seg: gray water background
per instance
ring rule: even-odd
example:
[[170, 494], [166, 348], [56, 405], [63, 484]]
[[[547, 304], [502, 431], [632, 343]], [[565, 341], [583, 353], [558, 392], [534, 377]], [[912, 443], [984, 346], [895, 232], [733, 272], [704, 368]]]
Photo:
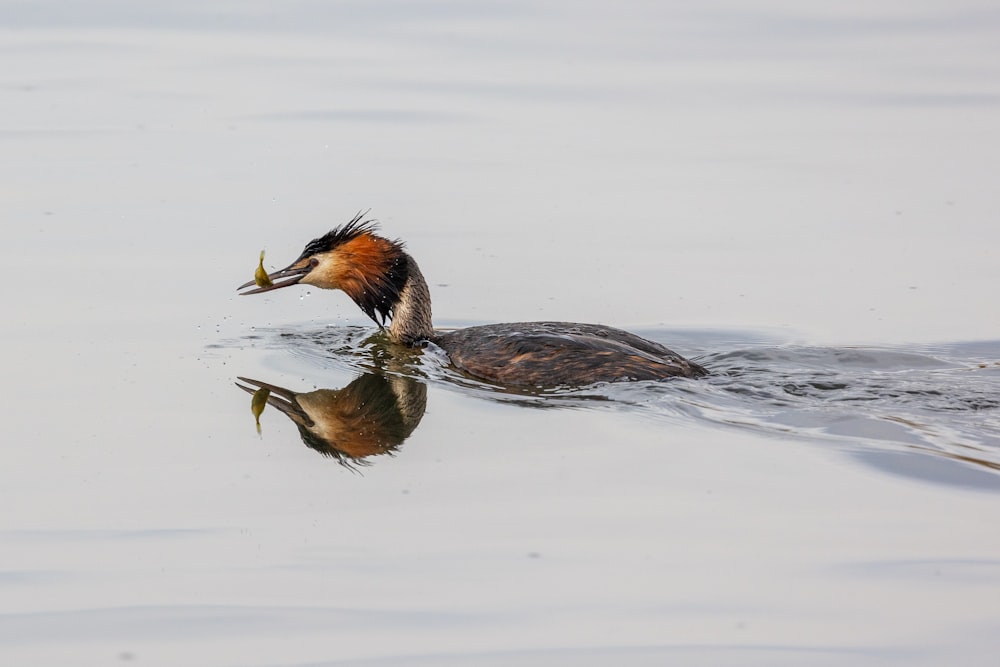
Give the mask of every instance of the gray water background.
[[[249, 3], [0, 2], [0, 208], [4, 254], [4, 444], [0, 450], [0, 656], [5, 664], [419, 665], [756, 664], [992, 664], [1000, 644], [1000, 535], [996, 528], [1000, 460], [997, 224], [1000, 141], [1000, 12], [989, 2], [912, 3]], [[526, 397], [464, 382], [431, 356], [401, 370], [427, 385], [427, 414], [401, 447], [354, 470], [304, 447], [293, 424], [269, 409], [258, 437], [238, 375], [301, 390], [344, 387], [371, 368], [370, 324], [344, 296], [300, 288], [257, 298], [235, 296], [264, 246], [271, 269], [293, 260], [307, 241], [369, 207], [388, 235], [404, 239], [430, 281], [439, 325], [532, 319], [594, 321], [627, 327], [700, 359], [716, 372], [705, 382], [603, 387]]]

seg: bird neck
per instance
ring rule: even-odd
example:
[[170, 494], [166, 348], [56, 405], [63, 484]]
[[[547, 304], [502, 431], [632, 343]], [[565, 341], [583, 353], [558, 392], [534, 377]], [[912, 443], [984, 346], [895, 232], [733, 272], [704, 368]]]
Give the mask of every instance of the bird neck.
[[407, 277], [403, 287], [399, 293], [399, 300], [393, 305], [391, 321], [388, 330], [392, 342], [413, 346], [433, 338], [434, 334], [432, 320], [431, 299], [428, 286], [416, 262], [409, 254], [404, 254], [407, 267]]

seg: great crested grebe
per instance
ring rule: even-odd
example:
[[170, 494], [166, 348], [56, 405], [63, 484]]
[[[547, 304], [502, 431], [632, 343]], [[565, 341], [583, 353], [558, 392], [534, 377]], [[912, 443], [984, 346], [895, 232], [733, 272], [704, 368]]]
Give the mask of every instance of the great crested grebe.
[[[445, 351], [454, 367], [472, 376], [499, 385], [537, 387], [581, 386], [595, 383], [635, 380], [657, 380], [673, 377], [700, 377], [709, 371], [660, 344], [619, 329], [600, 325], [557, 322], [528, 322], [475, 326], [453, 331], [436, 331], [432, 325], [430, 290], [414, 259], [403, 250], [403, 243], [376, 235], [377, 224], [359, 214], [346, 224], [308, 243], [299, 257], [291, 265], [268, 275], [273, 284], [249, 290], [242, 294], [257, 294], [301, 283], [321, 288], [342, 290], [381, 328], [387, 323], [390, 341], [417, 348], [431, 342]], [[242, 290], [257, 284], [251, 280], [237, 289]]]

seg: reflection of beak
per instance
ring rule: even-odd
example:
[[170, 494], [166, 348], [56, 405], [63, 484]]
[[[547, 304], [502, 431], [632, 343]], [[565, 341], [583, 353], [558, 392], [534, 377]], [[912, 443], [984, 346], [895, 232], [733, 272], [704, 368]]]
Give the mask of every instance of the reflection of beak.
[[[303, 266], [299, 266], [297, 263], [268, 275], [273, 284], [265, 287], [260, 287], [241, 293], [242, 295], [257, 294], [293, 285], [301, 281], [303, 277], [311, 271], [312, 268], [308, 262]], [[237, 288], [238, 291], [256, 284], [255, 280], [251, 280]]]
[[236, 378], [252, 387], [248, 387], [235, 382], [236, 386], [253, 395], [260, 388], [271, 390], [266, 403], [277, 409], [297, 423], [299, 423], [308, 428], [314, 426], [314, 421], [309, 416], [298, 404], [296, 400], [296, 393], [284, 388], [268, 383], [243, 377]]

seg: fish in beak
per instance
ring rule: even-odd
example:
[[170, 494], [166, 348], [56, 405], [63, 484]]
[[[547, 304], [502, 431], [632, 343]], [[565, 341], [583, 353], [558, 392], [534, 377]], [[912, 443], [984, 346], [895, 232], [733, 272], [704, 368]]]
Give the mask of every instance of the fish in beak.
[[267, 277], [271, 284], [263, 286], [258, 286], [260, 281], [256, 279], [247, 282], [237, 288], [238, 291], [251, 287], [257, 287], [240, 293], [243, 295], [257, 294], [297, 284], [314, 268], [315, 264], [308, 258], [302, 258], [284, 269], [268, 274]]

